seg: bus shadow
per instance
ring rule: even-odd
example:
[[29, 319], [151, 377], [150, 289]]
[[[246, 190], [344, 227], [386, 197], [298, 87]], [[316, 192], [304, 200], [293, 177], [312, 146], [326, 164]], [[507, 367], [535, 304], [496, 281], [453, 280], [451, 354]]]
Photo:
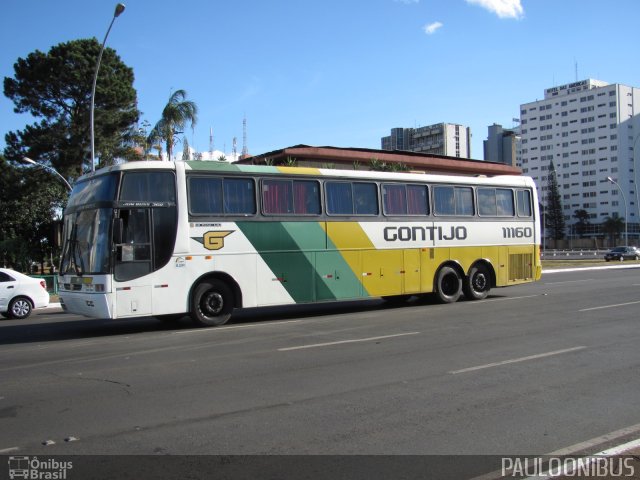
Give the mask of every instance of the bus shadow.
[[[107, 319], [90, 319], [78, 316], [70, 316], [63, 312], [38, 313], [19, 323], [7, 320], [0, 320], [0, 345], [24, 344], [118, 336], [180, 330], [193, 329], [194, 325], [188, 316], [172, 321], [162, 321], [153, 317], [141, 317], [115, 320]], [[403, 300], [395, 299], [373, 299], [294, 305], [253, 308], [235, 311], [228, 325], [247, 325], [266, 322], [357, 313], [365, 313], [369, 311], [391, 310], [440, 304], [434, 295], [422, 295]], [[501, 295], [492, 295], [488, 298], [499, 298]], [[59, 315], [65, 319], [56, 320]], [[463, 297], [460, 302], [468, 302]]]

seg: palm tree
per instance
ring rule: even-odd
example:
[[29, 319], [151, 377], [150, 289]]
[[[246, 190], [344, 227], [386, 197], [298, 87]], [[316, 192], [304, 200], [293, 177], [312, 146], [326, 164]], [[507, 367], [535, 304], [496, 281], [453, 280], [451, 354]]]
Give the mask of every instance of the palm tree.
[[198, 111], [197, 106], [194, 102], [186, 100], [187, 92], [181, 89], [176, 91], [171, 95], [167, 104], [163, 109], [161, 118], [152, 129], [149, 138], [149, 143], [153, 144], [158, 141], [164, 141], [168, 158], [170, 160], [173, 152], [173, 148], [176, 143], [176, 135], [183, 133], [184, 128], [189, 123], [192, 129], [197, 121], [197, 115]]

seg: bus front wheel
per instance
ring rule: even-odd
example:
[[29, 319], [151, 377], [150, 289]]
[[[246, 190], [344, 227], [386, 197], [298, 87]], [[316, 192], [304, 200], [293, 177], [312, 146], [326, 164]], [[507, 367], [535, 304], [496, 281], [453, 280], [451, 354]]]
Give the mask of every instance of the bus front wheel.
[[480, 300], [485, 298], [488, 296], [491, 286], [491, 279], [490, 274], [486, 267], [482, 265], [478, 265], [471, 268], [468, 275], [465, 279], [463, 290], [465, 297], [470, 300]]
[[191, 316], [194, 322], [200, 326], [219, 326], [225, 324], [230, 318], [233, 308], [233, 294], [226, 284], [218, 280], [213, 279], [201, 283], [195, 288], [192, 299], [191, 312]]
[[438, 299], [443, 303], [454, 303], [460, 298], [462, 291], [462, 278], [458, 271], [454, 268], [449, 266], [444, 266], [438, 271], [435, 288]]

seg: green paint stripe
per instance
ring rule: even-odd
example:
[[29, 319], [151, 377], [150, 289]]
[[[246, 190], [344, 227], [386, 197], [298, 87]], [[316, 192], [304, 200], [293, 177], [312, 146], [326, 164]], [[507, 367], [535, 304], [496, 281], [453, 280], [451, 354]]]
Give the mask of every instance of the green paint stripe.
[[184, 162], [188, 169], [195, 171], [212, 171], [223, 172], [246, 173], [263, 173], [268, 174], [275, 173], [279, 173], [279, 170], [275, 167], [267, 166], [245, 165], [231, 164], [227, 162], [213, 161], [186, 161]]
[[333, 244], [327, 245], [327, 237], [321, 225], [316, 222], [238, 222], [237, 225], [276, 276], [283, 281], [282, 285], [297, 303], [348, 298], [360, 298], [363, 294], [363, 288], [360, 279], [351, 269], [340, 253], [336, 251]]

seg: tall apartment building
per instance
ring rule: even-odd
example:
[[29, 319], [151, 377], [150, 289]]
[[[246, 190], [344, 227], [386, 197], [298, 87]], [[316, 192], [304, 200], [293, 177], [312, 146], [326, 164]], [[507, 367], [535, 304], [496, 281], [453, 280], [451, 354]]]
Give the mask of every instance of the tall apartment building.
[[505, 129], [500, 125], [495, 123], [488, 127], [488, 136], [487, 140], [483, 141], [484, 156], [484, 160], [507, 164], [513, 166], [520, 166], [519, 150], [520, 146], [520, 137], [519, 135], [520, 127], [513, 129]]
[[458, 124], [441, 123], [428, 126], [415, 128], [391, 128], [391, 136], [381, 137], [381, 149], [386, 150], [401, 150], [465, 158], [471, 158], [471, 135], [470, 128]]
[[[564, 211], [565, 223], [570, 226], [578, 221], [573, 217], [576, 210], [587, 210], [592, 224], [600, 224], [608, 217], [625, 217], [630, 238], [638, 238], [640, 217], [636, 182], [640, 167], [640, 89], [620, 84], [612, 84], [592, 79], [581, 81], [546, 89], [542, 100], [521, 105], [521, 165], [523, 173], [534, 178], [538, 186], [540, 202], [543, 206], [547, 204], [547, 188], [550, 164], [553, 162]], [[608, 180], [608, 176], [614, 180], [620, 187]]]

